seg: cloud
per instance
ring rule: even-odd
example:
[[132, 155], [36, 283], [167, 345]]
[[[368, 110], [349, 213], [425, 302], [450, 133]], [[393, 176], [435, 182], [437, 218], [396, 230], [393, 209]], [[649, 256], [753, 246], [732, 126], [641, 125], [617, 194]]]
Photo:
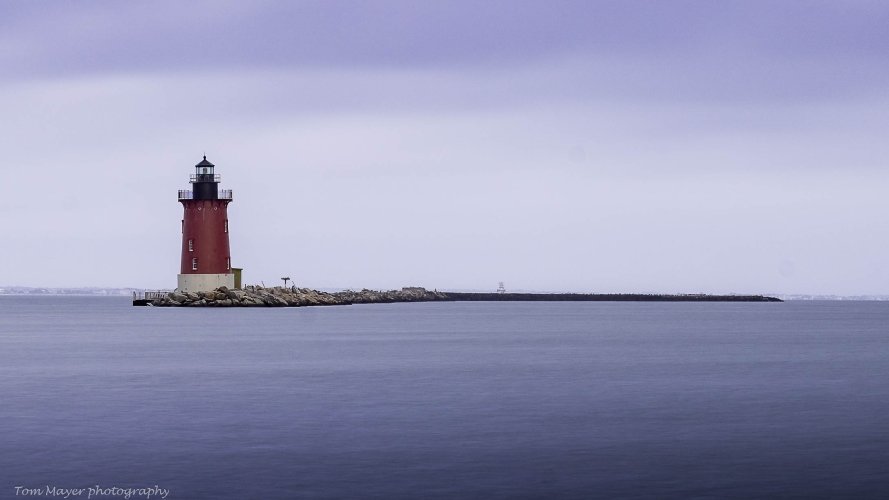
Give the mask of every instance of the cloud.
[[188, 2], [57, 4], [50, 6], [25, 3], [6, 5], [0, 46], [6, 75], [37, 74], [49, 75], [146, 71], [204, 71], [211, 69], [406, 67], [488, 67], [494, 65], [521, 65], [571, 54], [584, 54], [597, 58], [670, 60], [703, 58], [722, 62], [720, 69], [754, 71], [758, 61], [825, 60], [860, 68], [862, 61], [880, 62], [887, 37], [884, 28], [889, 8], [878, 2], [845, 3], [797, 1], [786, 2], [748, 1], [707, 2], [691, 1], [653, 2], [642, 5], [619, 1], [552, 1], [548, 2], [512, 1], [421, 3], [389, 0], [369, 3], [357, 1], [245, 2], [202, 1]]
[[511, 289], [595, 291], [655, 291], [883, 293], [885, 231], [880, 231], [887, 148], [880, 134], [889, 124], [885, 66], [876, 64], [880, 6], [783, 3], [773, 9], [778, 21], [761, 16], [762, 3], [656, 3], [639, 10], [621, 2], [472, 4], [324, 3], [94, 4], [81, 8], [62, 3], [44, 14], [15, 3], [0, 36], [0, 105], [11, 119], [0, 122], [0, 212], [6, 231], [4, 282], [37, 285], [173, 286], [178, 265], [180, 208], [173, 195], [205, 152], [236, 194], [231, 210], [233, 259], [249, 281], [273, 281], [287, 273], [306, 286], [489, 288], [504, 280]]
[[[173, 197], [204, 150], [218, 166], [225, 186], [236, 190], [231, 212], [234, 259], [251, 281], [269, 280], [288, 273], [309, 286], [400, 286], [409, 283], [441, 288], [483, 288], [504, 279], [512, 288], [607, 291], [842, 291], [879, 290], [879, 282], [858, 279], [879, 263], [883, 237], [872, 232], [884, 210], [876, 135], [885, 116], [858, 103], [776, 107], [702, 103], [642, 106], [631, 100], [574, 99], [539, 88], [539, 71], [465, 73], [356, 71], [85, 78], [18, 86], [2, 95], [3, 106], [19, 118], [0, 126], [6, 159], [0, 191], [9, 228], [7, 261], [20, 263], [6, 274], [13, 283], [166, 287], [177, 273], [180, 208]], [[337, 96], [357, 82], [365, 82], [347, 105], [336, 106]], [[544, 72], [551, 81], [570, 80], [576, 67]], [[797, 270], [791, 284], [779, 269], [789, 259]]]

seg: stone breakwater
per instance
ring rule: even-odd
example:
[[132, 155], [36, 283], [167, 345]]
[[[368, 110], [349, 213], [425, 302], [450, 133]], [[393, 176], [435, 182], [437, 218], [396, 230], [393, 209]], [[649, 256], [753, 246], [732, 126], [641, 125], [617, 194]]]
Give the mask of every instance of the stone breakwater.
[[659, 301], [680, 302], [781, 302], [778, 298], [756, 295], [711, 295], [691, 294], [685, 295], [655, 294], [587, 294], [483, 293], [468, 293], [429, 291], [420, 287], [405, 287], [400, 290], [378, 291], [364, 289], [360, 291], [323, 292], [306, 288], [250, 286], [244, 289], [230, 289], [223, 287], [213, 291], [199, 292], [172, 292], [150, 301], [151, 306], [231, 307], [291, 307], [405, 302], [460, 301], [622, 301], [645, 302]]
[[243, 289], [230, 289], [222, 287], [213, 291], [191, 292], [170, 292], [164, 297], [154, 300], [150, 303], [155, 306], [230, 307], [290, 307], [376, 303], [413, 302], [446, 301], [451, 300], [445, 293], [415, 287], [405, 288], [401, 290], [377, 291], [364, 289], [360, 291], [346, 291], [330, 293], [305, 288], [289, 287], [270, 287], [250, 286]]

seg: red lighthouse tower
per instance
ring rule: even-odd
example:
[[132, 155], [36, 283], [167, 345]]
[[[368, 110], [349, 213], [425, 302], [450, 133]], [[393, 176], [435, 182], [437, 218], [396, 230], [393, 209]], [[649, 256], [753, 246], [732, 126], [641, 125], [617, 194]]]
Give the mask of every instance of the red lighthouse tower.
[[223, 286], [234, 288], [234, 275], [232, 271], [228, 228], [227, 206], [232, 200], [232, 190], [218, 190], [221, 176], [214, 172], [214, 165], [204, 157], [202, 161], [195, 166], [196, 171], [190, 178], [193, 190], [180, 190], [178, 198], [183, 205], [181, 266], [177, 289], [181, 291], [209, 291]]

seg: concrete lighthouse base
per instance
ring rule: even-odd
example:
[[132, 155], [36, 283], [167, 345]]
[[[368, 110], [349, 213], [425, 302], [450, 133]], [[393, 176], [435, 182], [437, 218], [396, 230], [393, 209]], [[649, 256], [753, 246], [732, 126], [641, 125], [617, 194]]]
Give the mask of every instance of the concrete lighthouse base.
[[177, 290], [183, 292], [211, 291], [223, 286], [232, 289], [235, 287], [235, 276], [231, 273], [225, 274], [179, 274]]

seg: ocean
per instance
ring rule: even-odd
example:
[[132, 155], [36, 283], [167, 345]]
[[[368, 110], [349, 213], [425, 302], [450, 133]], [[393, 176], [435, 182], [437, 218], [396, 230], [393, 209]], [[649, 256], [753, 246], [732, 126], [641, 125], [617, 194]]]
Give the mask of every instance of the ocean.
[[129, 298], [0, 296], [0, 498], [49, 498], [54, 490], [100, 488], [92, 498], [146, 498], [147, 488], [156, 487], [173, 499], [482, 498], [878, 498], [889, 496], [889, 302], [681, 303], [422, 303], [274, 309], [131, 308]]

